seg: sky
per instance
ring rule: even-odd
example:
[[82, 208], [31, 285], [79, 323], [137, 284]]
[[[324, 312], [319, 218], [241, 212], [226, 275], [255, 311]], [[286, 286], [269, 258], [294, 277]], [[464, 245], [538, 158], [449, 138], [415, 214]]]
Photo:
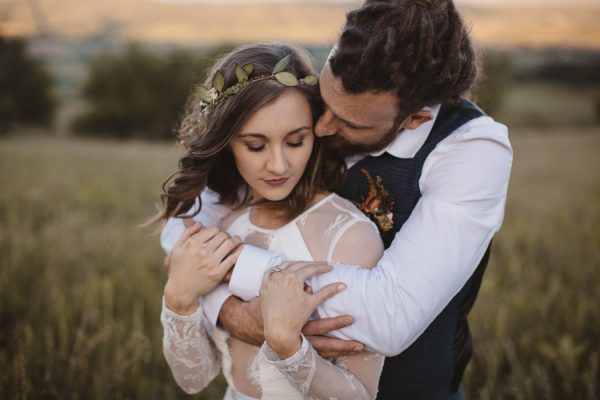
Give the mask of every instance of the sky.
[[[509, 4], [513, 5], [520, 4], [553, 4], [558, 5], [581, 4], [600, 4], [600, 0], [454, 0], [458, 4], [464, 4], [485, 6], [490, 5], [505, 5]], [[227, 3], [234, 4], [249, 4], [258, 2], [265, 3], [275, 3], [300, 2], [303, 0], [149, 0], [152, 1], [166, 3], [204, 3], [223, 4]], [[353, 4], [358, 2], [358, 0], [307, 0], [310, 1], [316, 1], [345, 4], [343, 3]]]

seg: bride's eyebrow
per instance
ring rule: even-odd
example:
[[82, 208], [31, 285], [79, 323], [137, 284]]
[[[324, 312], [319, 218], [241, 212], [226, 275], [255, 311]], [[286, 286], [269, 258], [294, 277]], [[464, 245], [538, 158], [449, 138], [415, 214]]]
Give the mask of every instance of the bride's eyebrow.
[[[265, 139], [267, 138], [267, 135], [259, 133], [247, 132], [243, 133], [239, 133], [238, 137], [253, 137]], [[286, 137], [295, 134], [304, 130], [308, 130], [312, 129], [308, 126], [304, 126], [295, 129], [286, 133]]]

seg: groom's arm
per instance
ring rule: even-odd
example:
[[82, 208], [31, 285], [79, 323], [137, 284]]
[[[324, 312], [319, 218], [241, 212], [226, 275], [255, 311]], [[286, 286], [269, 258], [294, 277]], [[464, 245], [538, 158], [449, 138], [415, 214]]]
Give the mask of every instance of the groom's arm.
[[[320, 317], [330, 317], [349, 313], [357, 319], [355, 323], [336, 332], [337, 337], [345, 339], [351, 338], [363, 342], [371, 349], [390, 356], [400, 353], [415, 341], [464, 285], [480, 261], [494, 234], [501, 226], [512, 159], [512, 152], [504, 131], [483, 138], [481, 133], [466, 131], [460, 137], [460, 143], [440, 143], [439, 154], [443, 155], [424, 167], [421, 185], [422, 196], [409, 218], [397, 234], [392, 244], [374, 269], [370, 270], [352, 266], [336, 266], [332, 272], [314, 277], [309, 282], [315, 291], [330, 283], [345, 282], [348, 288], [321, 305], [318, 309]], [[257, 295], [259, 286], [245, 291]], [[234, 287], [240, 283], [231, 279]]]

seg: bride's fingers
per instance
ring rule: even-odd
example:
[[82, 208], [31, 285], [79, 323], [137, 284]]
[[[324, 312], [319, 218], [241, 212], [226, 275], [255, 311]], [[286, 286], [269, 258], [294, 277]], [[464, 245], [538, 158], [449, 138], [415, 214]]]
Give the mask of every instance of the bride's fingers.
[[[177, 240], [173, 246], [171, 253], [176, 249], [180, 247], [191, 237], [202, 230], [203, 228], [202, 224], [198, 222], [184, 229], [184, 230]], [[168, 257], [168, 261], [170, 265], [170, 257]]]
[[287, 272], [296, 272], [304, 269], [311, 266], [318, 265], [328, 265], [327, 263], [321, 262], [297, 261], [299, 262], [285, 262], [280, 265], [281, 269]]
[[169, 254], [165, 257], [164, 262], [164, 266], [167, 272], [169, 272], [171, 260], [171, 254]]
[[[229, 237], [226, 233], [221, 233], [218, 228], [214, 227], [209, 227], [203, 229], [192, 235], [193, 243], [199, 245], [204, 244], [210, 241], [217, 236], [221, 237], [222, 241]], [[218, 247], [219, 242], [214, 248]]]
[[332, 330], [339, 329], [346, 327], [350, 325], [354, 322], [354, 318], [348, 315], [336, 316], [338, 317], [326, 318], [318, 319], [307, 322], [302, 329], [302, 333], [307, 336], [320, 335], [325, 335], [332, 331]]
[[221, 243], [217, 249], [213, 252], [212, 259], [218, 261], [216, 262], [221, 262], [224, 258], [240, 245], [241, 241], [238, 235], [228, 239]]
[[314, 309], [320, 304], [342, 291], [346, 289], [346, 285], [342, 283], [334, 283], [327, 285], [322, 288], [312, 296], [313, 303]]
[[320, 274], [331, 271], [333, 267], [326, 263], [307, 263], [297, 269], [292, 271], [293, 266], [285, 270], [286, 273], [294, 273], [300, 280], [305, 281], [311, 277]]
[[[226, 276], [236, 263], [237, 259], [243, 248], [243, 246], [238, 246], [238, 248], [236, 249], [220, 263], [218, 268], [223, 275]], [[227, 281], [230, 281], [230, 276], [229, 278]]]

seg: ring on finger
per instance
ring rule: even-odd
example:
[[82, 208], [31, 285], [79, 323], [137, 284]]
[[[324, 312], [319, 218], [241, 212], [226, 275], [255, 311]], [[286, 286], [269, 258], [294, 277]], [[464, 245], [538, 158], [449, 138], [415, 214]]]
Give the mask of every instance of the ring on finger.
[[282, 270], [280, 266], [278, 265], [271, 268], [271, 273], [281, 272]]

